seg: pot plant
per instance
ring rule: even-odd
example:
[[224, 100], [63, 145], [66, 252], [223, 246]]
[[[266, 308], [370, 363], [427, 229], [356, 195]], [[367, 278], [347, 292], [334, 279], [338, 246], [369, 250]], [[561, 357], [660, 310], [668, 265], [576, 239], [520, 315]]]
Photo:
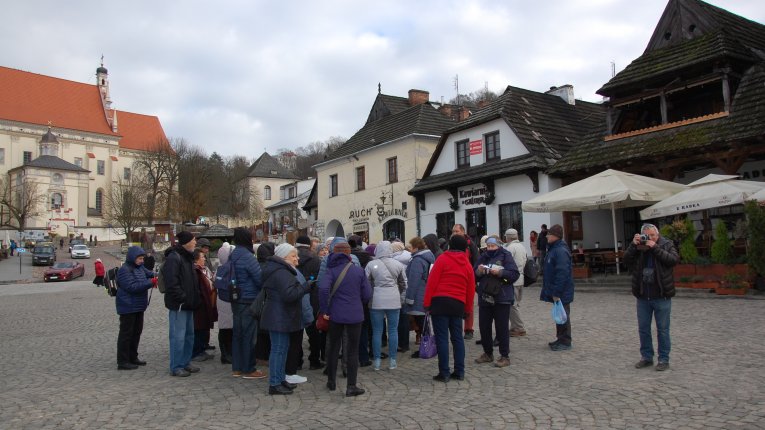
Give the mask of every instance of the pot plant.
[[676, 265], [673, 272], [676, 280], [682, 277], [693, 277], [696, 273], [695, 261], [698, 256], [698, 250], [696, 249], [695, 242], [696, 231], [692, 222], [687, 218], [683, 220], [677, 220], [669, 224], [664, 225], [660, 230], [662, 236], [673, 241], [678, 248], [681, 258], [681, 264]]
[[740, 274], [732, 272], [727, 272], [723, 277], [718, 287], [714, 288], [717, 295], [745, 295], [748, 289], [748, 285]]
[[745, 204], [745, 212], [747, 219], [748, 230], [747, 235], [747, 260], [750, 271], [754, 278], [754, 284], [756, 289], [760, 291], [765, 290], [765, 258], [762, 257], [765, 255], [765, 208], [761, 207], [756, 201], [750, 201]]

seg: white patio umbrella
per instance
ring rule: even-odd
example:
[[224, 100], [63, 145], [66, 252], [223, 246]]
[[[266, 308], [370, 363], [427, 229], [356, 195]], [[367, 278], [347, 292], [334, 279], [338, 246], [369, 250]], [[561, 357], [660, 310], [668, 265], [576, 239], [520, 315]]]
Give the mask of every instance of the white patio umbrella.
[[711, 174], [689, 184], [689, 188], [657, 203], [641, 211], [640, 214], [642, 219], [651, 219], [707, 209], [727, 206], [744, 203], [749, 197], [765, 187], [763, 182], [737, 180], [738, 176], [734, 175], [725, 175]]
[[756, 200], [760, 202], [765, 202], [765, 182], [763, 182], [763, 189], [760, 191], [755, 193], [748, 197], [748, 200]]
[[628, 207], [641, 206], [662, 200], [685, 189], [684, 185], [630, 173], [609, 169], [593, 176], [568, 185], [522, 203], [523, 212], [536, 212], [585, 211], [611, 208], [615, 250], [617, 254], [616, 269], [619, 274], [619, 266], [615, 209]]

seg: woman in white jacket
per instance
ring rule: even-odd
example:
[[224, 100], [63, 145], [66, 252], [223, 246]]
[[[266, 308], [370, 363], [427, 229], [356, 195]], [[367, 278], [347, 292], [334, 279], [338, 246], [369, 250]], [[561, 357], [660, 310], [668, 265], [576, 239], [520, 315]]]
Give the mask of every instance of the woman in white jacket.
[[400, 308], [406, 294], [407, 282], [405, 272], [405, 266], [391, 257], [392, 253], [391, 243], [387, 241], [382, 241], [377, 244], [375, 251], [375, 259], [369, 262], [365, 270], [373, 289], [373, 297], [370, 303], [370, 317], [372, 325], [372, 332], [373, 364], [375, 370], [380, 370], [381, 362], [381, 355], [382, 333], [385, 318], [387, 320], [388, 342], [390, 362], [389, 369], [397, 368], [396, 356], [398, 343], [398, 324]]

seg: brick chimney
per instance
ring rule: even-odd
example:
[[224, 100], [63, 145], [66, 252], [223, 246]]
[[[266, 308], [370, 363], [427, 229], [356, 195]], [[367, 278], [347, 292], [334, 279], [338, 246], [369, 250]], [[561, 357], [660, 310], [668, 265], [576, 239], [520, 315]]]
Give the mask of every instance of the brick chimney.
[[551, 86], [549, 91], [544, 93], [547, 94], [558, 96], [571, 105], [575, 105], [574, 90], [573, 86], [569, 84], [566, 84], [559, 87]]
[[414, 89], [410, 89], [408, 93], [408, 100], [410, 106], [414, 106], [426, 103], [429, 101], [429, 92], [421, 90]]
[[453, 114], [453, 105], [447, 104], [442, 104], [438, 109], [439, 112], [446, 117], [451, 118]]

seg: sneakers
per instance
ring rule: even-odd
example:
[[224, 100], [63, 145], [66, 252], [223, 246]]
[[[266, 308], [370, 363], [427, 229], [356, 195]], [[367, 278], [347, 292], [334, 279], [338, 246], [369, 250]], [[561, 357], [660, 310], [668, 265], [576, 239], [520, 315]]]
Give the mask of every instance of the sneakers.
[[295, 374], [296, 375], [286, 375], [285, 379], [287, 383], [294, 384], [298, 384], [307, 382], [307, 377]]
[[379, 371], [381, 367], [381, 359], [379, 358], [375, 358], [373, 362], [373, 367], [375, 371]]
[[242, 372], [240, 371], [233, 371], [232, 374], [233, 377], [240, 377], [242, 376]]
[[473, 339], [474, 333], [473, 331], [466, 331], [464, 334], [464, 338], [465, 340], [469, 340]]
[[551, 345], [550, 347], [552, 351], [561, 351], [570, 350], [572, 349], [572, 345], [570, 344], [556, 343], [558, 344]]
[[494, 365], [499, 368], [506, 367], [510, 365], [510, 361], [508, 357], [501, 357]]
[[518, 329], [514, 329], [510, 330], [510, 336], [513, 337], [520, 337], [528, 335], [526, 334], [528, 333], [524, 330]]
[[653, 365], [653, 361], [651, 360], [641, 359], [640, 361], [635, 364], [635, 368], [639, 369], [642, 368], [648, 367]]
[[243, 374], [242, 377], [244, 379], [261, 379], [266, 377], [267, 376], [265, 373], [258, 370], [253, 370], [255, 371], [245, 374]]
[[172, 376], [175, 377], [186, 377], [190, 376], [191, 373], [187, 371], [184, 369], [177, 369], [172, 372]]
[[665, 362], [659, 362], [655, 368], [656, 371], [664, 371], [669, 369], [669, 363]]
[[485, 353], [483, 353], [480, 357], [474, 360], [476, 364], [490, 363], [494, 361], [492, 356]]
[[389, 370], [393, 370], [397, 368], [397, 360], [395, 359], [390, 359]]

